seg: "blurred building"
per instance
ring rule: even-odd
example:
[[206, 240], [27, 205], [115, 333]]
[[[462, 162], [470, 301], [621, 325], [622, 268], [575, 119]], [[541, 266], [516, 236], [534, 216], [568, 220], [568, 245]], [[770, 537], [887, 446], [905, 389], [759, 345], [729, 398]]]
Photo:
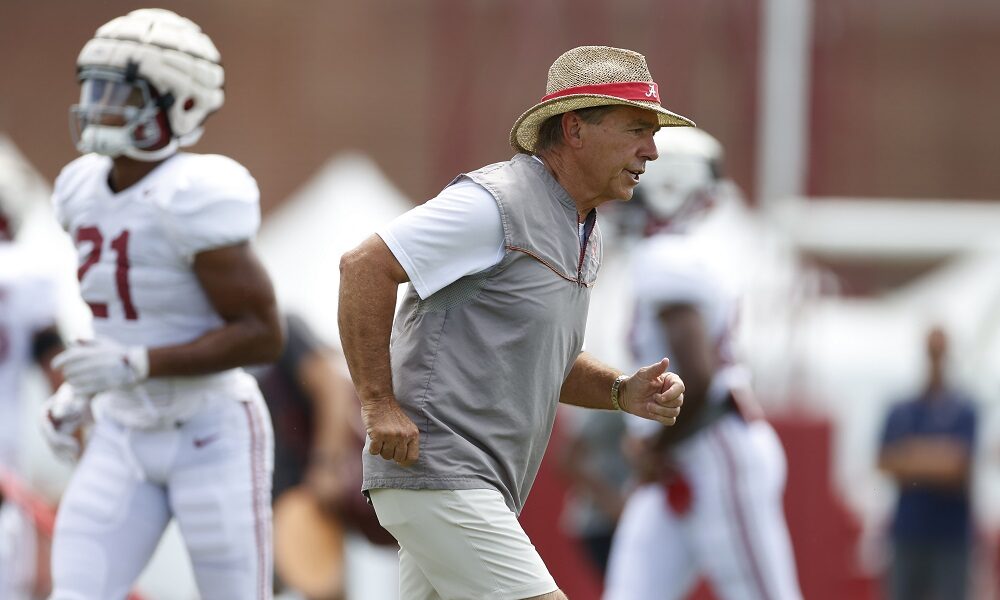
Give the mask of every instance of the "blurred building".
[[[757, 190], [755, 154], [765, 125], [760, 119], [766, 82], [762, 54], [772, 38], [783, 58], [801, 61], [808, 71], [797, 93], [805, 98], [804, 115], [777, 114], [792, 136], [802, 116], [807, 140], [803, 191], [811, 195], [994, 199], [1000, 195], [1000, 173], [996, 169], [1000, 123], [988, 117], [1000, 93], [1000, 81], [987, 75], [1000, 59], [1000, 5], [979, 0], [876, 0], [701, 0], [476, 0], [285, 2], [250, 0], [242, 2], [180, 0], [162, 4], [197, 21], [216, 41], [227, 69], [227, 103], [208, 129], [201, 148], [231, 154], [246, 164], [260, 181], [266, 208], [279, 204], [332, 154], [348, 148], [368, 153], [411, 198], [427, 198], [460, 170], [508, 156], [506, 137], [513, 120], [543, 92], [545, 72], [553, 57], [574, 44], [603, 43], [638, 49], [646, 55], [666, 103], [710, 129], [728, 148], [733, 179], [745, 190]], [[75, 99], [74, 57], [98, 25], [137, 6], [126, 0], [100, 2], [6, 0], [0, 4], [0, 62], [6, 77], [0, 100], [0, 124], [48, 178], [74, 154], [66, 129], [66, 108]]]

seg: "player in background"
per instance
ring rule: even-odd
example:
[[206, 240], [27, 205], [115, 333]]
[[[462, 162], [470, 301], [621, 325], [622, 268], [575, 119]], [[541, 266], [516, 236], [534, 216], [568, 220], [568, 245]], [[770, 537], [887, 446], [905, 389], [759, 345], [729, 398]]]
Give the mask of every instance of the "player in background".
[[739, 297], [715, 257], [726, 254], [718, 248], [732, 238], [713, 233], [712, 214], [740, 201], [735, 189], [721, 177], [722, 146], [705, 132], [691, 128], [666, 128], [655, 134], [660, 160], [650, 164], [636, 191], [649, 215], [645, 239], [633, 250], [632, 291], [636, 304], [631, 343], [636, 362], [666, 355], [685, 382], [685, 408], [673, 429], [628, 419], [627, 453], [634, 459], [641, 483], [627, 501], [613, 541], [606, 582], [605, 600], [685, 598], [701, 575], [709, 580], [716, 596], [724, 600], [796, 600], [801, 598], [782, 503], [786, 472], [782, 444], [751, 398], [747, 372], [734, 355], [732, 335]]
[[379, 525], [374, 510], [358, 492], [361, 484], [361, 464], [357, 457], [365, 444], [357, 398], [342, 355], [322, 340], [306, 320], [296, 313], [285, 316], [286, 345], [280, 357], [275, 363], [249, 371], [257, 378], [269, 409], [275, 432], [275, 466], [273, 482], [274, 543], [277, 589], [297, 593], [310, 600], [333, 600], [345, 597], [350, 576], [347, 567], [347, 532], [359, 533], [375, 544], [398, 547], [394, 538]]
[[106, 23], [84, 47], [76, 60], [81, 102], [71, 108], [74, 144], [83, 155], [66, 166], [57, 179], [52, 197], [57, 219], [76, 244], [82, 297], [93, 313], [94, 339], [70, 347], [53, 360], [68, 381], [47, 405], [50, 438], [62, 437], [67, 444], [89, 411], [95, 424], [61, 502], [52, 549], [53, 600], [104, 600], [123, 597], [150, 558], [171, 517], [176, 519], [190, 557], [202, 600], [271, 598], [271, 526], [270, 495], [274, 433], [256, 381], [239, 367], [273, 361], [280, 353], [284, 338], [271, 281], [250, 246], [260, 222], [258, 186], [246, 169], [228, 157], [179, 152], [199, 139], [205, 119], [222, 106], [224, 73], [216, 47], [194, 22], [163, 9], [140, 9]]
[[20, 431], [22, 403], [21, 388], [26, 373], [33, 362], [41, 369], [53, 391], [62, 383], [60, 374], [51, 367], [51, 359], [64, 348], [56, 326], [56, 291], [54, 281], [28, 269], [30, 262], [14, 239], [28, 209], [17, 186], [16, 166], [4, 156], [0, 158], [0, 600], [24, 600], [47, 593], [49, 582], [47, 574], [48, 543], [35, 518], [41, 506], [34, 506], [22, 472], [20, 450], [22, 443]]

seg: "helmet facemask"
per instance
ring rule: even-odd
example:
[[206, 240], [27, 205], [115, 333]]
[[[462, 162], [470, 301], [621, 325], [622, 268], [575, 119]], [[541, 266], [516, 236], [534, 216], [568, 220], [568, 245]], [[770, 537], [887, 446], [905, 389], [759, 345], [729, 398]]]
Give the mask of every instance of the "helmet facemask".
[[81, 91], [80, 102], [70, 108], [70, 125], [72, 138], [78, 150], [84, 153], [93, 152], [112, 157], [124, 156], [142, 161], [160, 161], [176, 152], [179, 143], [171, 134], [164, 112], [167, 108], [161, 98], [145, 79], [137, 76], [134, 63], [124, 70], [105, 67], [88, 66], [80, 69]]

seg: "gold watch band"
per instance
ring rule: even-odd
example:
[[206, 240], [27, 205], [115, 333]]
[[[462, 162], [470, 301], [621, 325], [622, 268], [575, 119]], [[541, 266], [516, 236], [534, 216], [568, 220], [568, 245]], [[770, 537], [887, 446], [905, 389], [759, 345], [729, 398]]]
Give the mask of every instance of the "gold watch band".
[[615, 410], [622, 411], [622, 409], [619, 402], [621, 387], [628, 378], [627, 375], [622, 374], [616, 378], [611, 387], [611, 403]]

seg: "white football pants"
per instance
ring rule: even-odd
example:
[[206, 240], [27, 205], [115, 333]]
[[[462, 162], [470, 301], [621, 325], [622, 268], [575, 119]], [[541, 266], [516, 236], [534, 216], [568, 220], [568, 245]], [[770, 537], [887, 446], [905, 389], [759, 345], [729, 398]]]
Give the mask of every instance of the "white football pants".
[[260, 392], [247, 393], [244, 389], [225, 394], [180, 426], [153, 430], [129, 429], [100, 416], [83, 456], [64, 495], [58, 512], [52, 551], [53, 600], [122, 600], [150, 558], [171, 518], [176, 518], [190, 558], [202, 600], [256, 600], [272, 598], [271, 478], [273, 467], [273, 429]]
[[0, 504], [0, 600], [30, 600], [35, 581], [38, 544], [37, 534], [30, 515], [9, 499]]
[[637, 489], [629, 498], [615, 534], [608, 568], [604, 600], [669, 600], [685, 598], [701, 575], [708, 579], [716, 596], [724, 600], [801, 600], [793, 556], [782, 505], [786, 471], [784, 451], [772, 427], [763, 420], [748, 422], [736, 414], [725, 417], [681, 444], [671, 453], [672, 461], [690, 486], [690, 506], [680, 515], [671, 507], [664, 484], [647, 484]]

